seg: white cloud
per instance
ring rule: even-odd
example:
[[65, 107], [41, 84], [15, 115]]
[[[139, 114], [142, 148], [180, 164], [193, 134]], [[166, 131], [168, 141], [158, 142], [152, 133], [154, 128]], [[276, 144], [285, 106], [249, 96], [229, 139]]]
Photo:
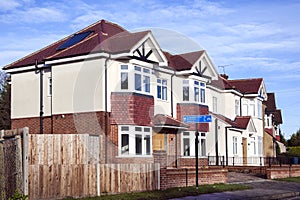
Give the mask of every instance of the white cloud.
[[61, 22], [65, 20], [66, 16], [64, 12], [56, 8], [46, 7], [30, 7], [30, 8], [23, 10], [19, 10], [9, 14], [5, 14], [0, 16], [0, 21], [3, 23], [10, 23], [25, 22], [33, 24], [35, 23], [52, 22]]
[[18, 1], [12, 0], [1, 0], [0, 3], [0, 12], [1, 10], [4, 11], [11, 10], [16, 8], [20, 6], [20, 3], [16, 2]]

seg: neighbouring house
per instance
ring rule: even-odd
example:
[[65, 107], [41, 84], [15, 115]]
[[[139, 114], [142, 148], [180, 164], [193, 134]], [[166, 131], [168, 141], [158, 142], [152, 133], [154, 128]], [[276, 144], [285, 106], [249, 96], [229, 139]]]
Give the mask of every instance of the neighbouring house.
[[[30, 133], [39, 134], [91, 134], [100, 135], [101, 163], [148, 163], [159, 162], [169, 167], [191, 166], [195, 164], [195, 131], [199, 130], [199, 157], [200, 165], [209, 165], [207, 157], [216, 158], [209, 161], [215, 164], [260, 165], [260, 159], [264, 154], [263, 150], [264, 130], [264, 111], [262, 102], [267, 100], [267, 92], [262, 78], [254, 79], [229, 80], [219, 75], [212, 61], [205, 50], [173, 55], [162, 50], [151, 31], [130, 32], [116, 24], [102, 20], [2, 68], [11, 74], [12, 102], [11, 116], [12, 120], [12, 128], [29, 127]], [[213, 123], [193, 124], [184, 124], [182, 118], [186, 115], [212, 115]], [[268, 116], [270, 110], [265, 110]]]
[[233, 80], [228, 80], [228, 76], [223, 75], [218, 77], [218, 80], [214, 80], [208, 87], [208, 98], [210, 101], [209, 107], [214, 119], [210, 131], [209, 138], [206, 140], [210, 141], [210, 149], [208, 149], [209, 155], [213, 157], [209, 162], [219, 165], [258, 165], [263, 164], [261, 158], [263, 155], [263, 134], [264, 130], [263, 123], [263, 109], [262, 104], [267, 98], [266, 89], [262, 78]]
[[265, 111], [265, 120], [264, 125], [265, 123], [264, 140], [264, 156], [269, 157], [276, 157], [276, 145], [278, 145], [280, 150], [280, 153], [284, 153], [286, 152], [286, 148], [284, 144], [280, 142], [280, 135], [281, 129], [280, 131], [280, 126], [283, 122], [282, 119], [281, 110], [276, 108], [275, 94], [273, 93], [267, 93], [268, 97], [267, 101], [264, 102], [266, 106]]

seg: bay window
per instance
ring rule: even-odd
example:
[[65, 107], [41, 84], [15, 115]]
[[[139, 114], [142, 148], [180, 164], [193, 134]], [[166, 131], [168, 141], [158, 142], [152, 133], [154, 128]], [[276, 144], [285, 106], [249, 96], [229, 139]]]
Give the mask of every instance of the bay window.
[[[183, 80], [183, 101], [191, 101], [197, 103], [205, 103], [205, 87], [206, 89], [205, 83], [198, 81], [194, 80], [191, 84], [189, 80]], [[192, 99], [190, 99], [190, 92], [191, 94]], [[191, 91], [190, 89], [190, 85], [192, 89]]]
[[123, 125], [119, 127], [119, 139], [120, 137], [119, 144], [119, 155], [122, 156], [144, 156], [151, 155], [152, 146], [151, 131], [152, 130], [150, 127], [126, 125]]

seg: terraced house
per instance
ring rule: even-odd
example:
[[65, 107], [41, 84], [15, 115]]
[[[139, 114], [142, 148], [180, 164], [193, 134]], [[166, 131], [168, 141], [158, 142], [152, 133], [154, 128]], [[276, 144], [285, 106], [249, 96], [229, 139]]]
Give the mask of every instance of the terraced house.
[[[205, 50], [174, 55], [162, 50], [150, 31], [135, 32], [131, 33], [118, 25], [102, 20], [71, 35], [4, 67], [7, 72], [11, 74], [12, 94], [12, 128], [28, 126], [31, 133], [42, 134], [93, 134], [100, 135], [101, 141], [101, 163], [147, 163], [160, 162], [167, 166], [172, 166], [176, 167], [194, 165], [195, 150], [196, 146], [194, 141], [196, 128], [200, 133], [199, 145], [200, 165], [208, 165], [208, 156], [217, 158], [210, 161], [216, 164], [238, 162], [238, 158], [244, 159], [239, 164], [250, 165], [259, 165], [258, 159], [251, 159], [263, 156], [264, 118], [263, 101], [267, 101], [267, 94], [263, 79], [229, 80], [220, 76], [210, 58]], [[183, 123], [182, 119], [184, 115], [209, 115], [213, 115], [213, 123], [207, 123], [196, 125]]]

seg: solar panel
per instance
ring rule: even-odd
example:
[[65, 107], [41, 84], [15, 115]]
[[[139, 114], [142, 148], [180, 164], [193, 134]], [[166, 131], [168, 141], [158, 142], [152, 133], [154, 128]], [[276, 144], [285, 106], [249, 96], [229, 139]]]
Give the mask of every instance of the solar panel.
[[76, 44], [84, 39], [94, 31], [85, 31], [87, 32], [77, 33], [79, 34], [74, 34], [71, 38], [66, 41], [61, 45], [56, 49], [58, 50], [62, 50], [67, 48]]

